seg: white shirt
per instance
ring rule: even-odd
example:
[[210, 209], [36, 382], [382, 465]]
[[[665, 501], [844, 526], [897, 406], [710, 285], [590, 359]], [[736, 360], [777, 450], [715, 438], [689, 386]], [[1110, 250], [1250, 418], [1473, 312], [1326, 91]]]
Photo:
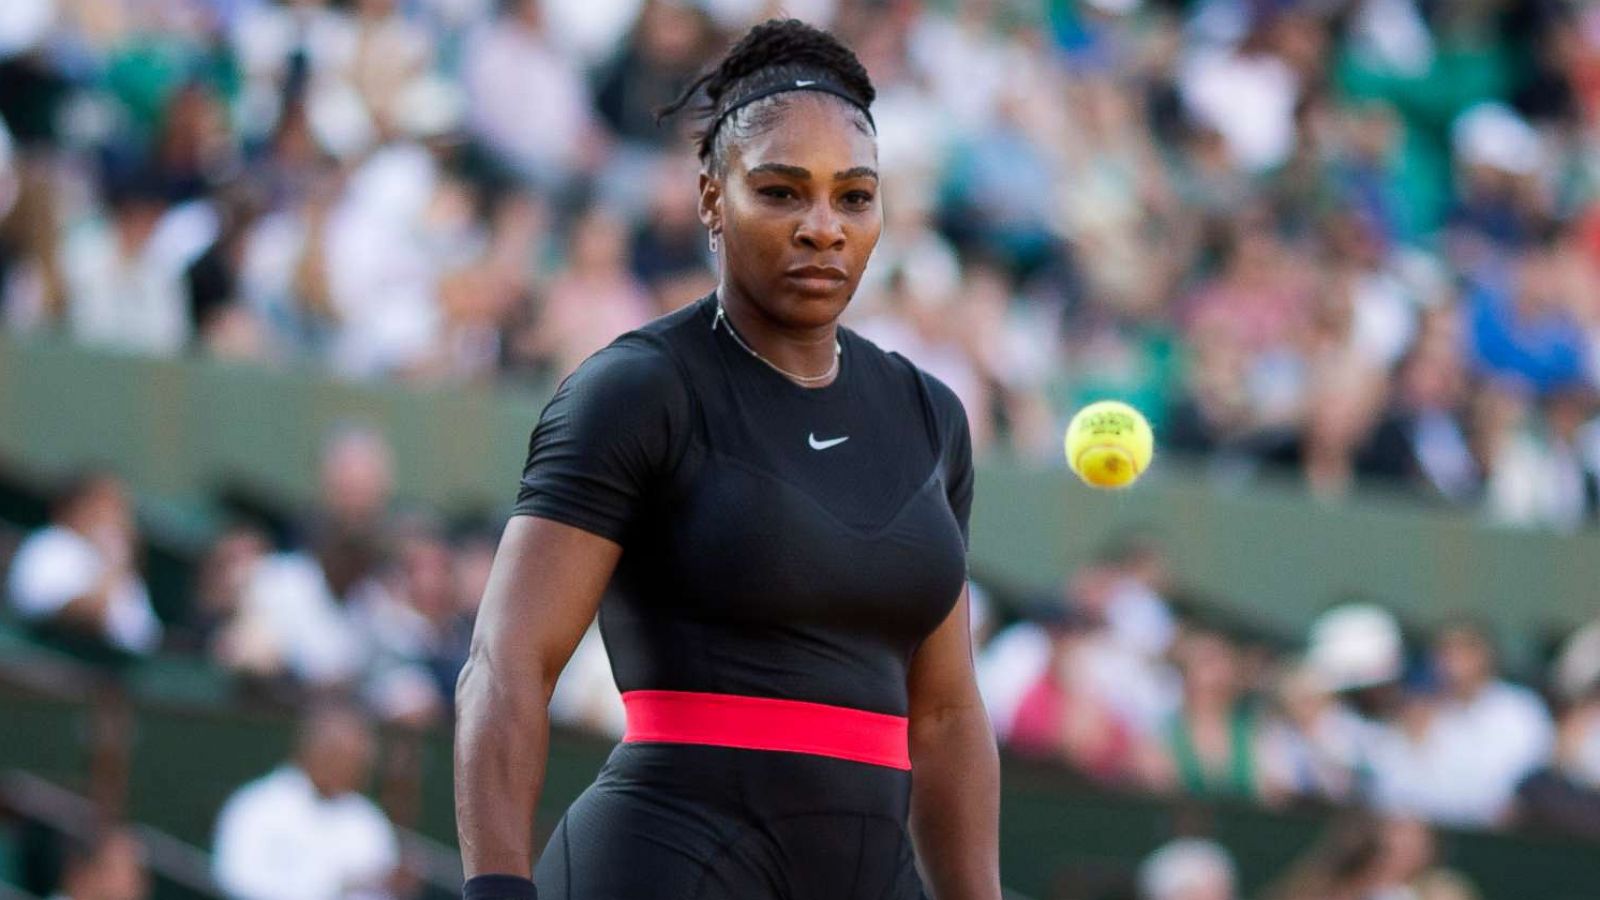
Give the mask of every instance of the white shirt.
[[1151, 657], [1161, 656], [1169, 649], [1177, 634], [1176, 622], [1163, 597], [1147, 585], [1133, 578], [1123, 578], [1115, 587], [1105, 612], [1106, 621], [1112, 636], [1130, 650]]
[[1179, 91], [1192, 113], [1221, 133], [1235, 162], [1251, 172], [1262, 172], [1285, 162], [1295, 147], [1294, 110], [1300, 94], [1298, 78], [1293, 69], [1276, 56], [1268, 54], [1243, 55], [1227, 50], [1208, 49], [1195, 52], [1182, 66]]
[[1181, 682], [1175, 671], [1163, 661], [1129, 645], [1114, 630], [1097, 634], [1077, 651], [1072, 661], [1078, 681], [1088, 692], [1111, 708], [1138, 733], [1145, 736], [1155, 736], [1181, 706]]
[[367, 658], [357, 627], [331, 590], [318, 561], [302, 553], [284, 553], [261, 559], [253, 570], [244, 596], [245, 614], [260, 622], [267, 633], [271, 634], [283, 663], [297, 678], [315, 684], [327, 684], [347, 681], [355, 676]]
[[580, 66], [552, 36], [532, 31], [507, 19], [480, 27], [469, 39], [462, 74], [474, 127], [487, 143], [525, 174], [542, 181], [560, 177], [580, 163], [583, 136], [592, 128], [592, 108]]
[[1519, 781], [1550, 758], [1554, 742], [1554, 728], [1548, 713], [1536, 695], [1526, 689], [1499, 680], [1487, 686], [1469, 701], [1443, 701], [1419, 740], [1413, 741], [1394, 728], [1374, 743], [1372, 760], [1377, 800], [1384, 808], [1418, 815], [1451, 825], [1494, 825], [1506, 812]]
[[375, 900], [390, 897], [383, 883], [399, 862], [398, 842], [391, 823], [373, 801], [354, 793], [330, 799], [319, 796], [304, 772], [288, 764], [240, 788], [221, 809], [214, 837], [214, 874], [228, 896], [248, 900]]
[[[52, 526], [33, 533], [18, 549], [7, 580], [7, 591], [12, 609], [23, 619], [40, 622], [59, 614], [69, 603], [90, 593], [103, 576], [107, 564], [99, 549], [82, 535], [62, 526]], [[113, 590], [105, 619], [103, 636], [106, 641], [130, 653], [148, 654], [159, 644], [163, 628], [152, 610], [146, 585], [135, 576], [126, 579]]]
[[96, 224], [73, 232], [64, 243], [62, 258], [68, 297], [68, 318], [74, 338], [84, 343], [140, 353], [171, 356], [179, 353], [189, 338], [190, 324], [179, 259], [164, 259], [152, 240], [131, 256], [124, 256], [113, 228]]
[[330, 299], [341, 322], [332, 354], [334, 365], [343, 374], [358, 377], [378, 376], [424, 362], [438, 345], [443, 321], [436, 290], [447, 256], [444, 237], [433, 232], [426, 218], [441, 175], [429, 151], [415, 143], [395, 143], [374, 152], [351, 176], [345, 193], [329, 215], [325, 239]]

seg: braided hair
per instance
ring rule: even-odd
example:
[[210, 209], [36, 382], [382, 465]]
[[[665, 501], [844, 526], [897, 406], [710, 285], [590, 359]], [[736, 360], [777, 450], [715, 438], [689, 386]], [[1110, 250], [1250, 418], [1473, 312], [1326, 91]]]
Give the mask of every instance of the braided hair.
[[[851, 106], [856, 126], [869, 136], [875, 133], [866, 110], [877, 96], [868, 74], [853, 52], [831, 34], [794, 19], [771, 19], [754, 26], [715, 66], [688, 85], [676, 100], [658, 111], [658, 121], [688, 107], [698, 95], [704, 98], [694, 114], [709, 123], [694, 136], [700, 161], [711, 172], [720, 173], [725, 170], [728, 144], [763, 133], [776, 125], [780, 114], [792, 99], [792, 93], [767, 93], [802, 80], [827, 84], [826, 90]], [[759, 95], [759, 99], [749, 102], [744, 99]]]

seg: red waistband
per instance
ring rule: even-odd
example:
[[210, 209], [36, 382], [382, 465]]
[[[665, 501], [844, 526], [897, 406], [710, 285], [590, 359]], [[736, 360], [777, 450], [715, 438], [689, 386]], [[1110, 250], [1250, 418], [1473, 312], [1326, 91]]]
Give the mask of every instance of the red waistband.
[[639, 690], [622, 693], [627, 724], [623, 742], [654, 742], [700, 744], [747, 749], [796, 752], [850, 760], [904, 770], [911, 768], [908, 750], [908, 719], [898, 716], [811, 702], [712, 693], [654, 690]]

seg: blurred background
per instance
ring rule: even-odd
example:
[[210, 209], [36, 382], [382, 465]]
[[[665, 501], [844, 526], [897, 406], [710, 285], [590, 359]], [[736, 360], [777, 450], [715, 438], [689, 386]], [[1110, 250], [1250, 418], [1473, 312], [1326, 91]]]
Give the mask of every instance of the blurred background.
[[[1002, 853], [1007, 889], [1031, 900], [1543, 900], [1600, 894], [1600, 7], [1556, 0], [445, 0], [2, 0], [0, 21], [0, 898], [446, 898], [458, 889], [448, 756], [453, 686], [534, 420], [557, 380], [615, 336], [713, 287], [685, 124], [656, 125], [652, 114], [751, 24], [779, 11], [831, 28], [855, 48], [875, 80], [886, 228], [847, 324], [942, 378], [965, 401], [980, 462], [972, 548], [978, 678], [1005, 750]], [[603, 647], [591, 632], [561, 681], [540, 836], [593, 775], [622, 722]], [[1076, 487], [1060, 459], [1061, 427], [1085, 401], [1127, 399], [1155, 422], [1158, 463], [1134, 491], [1105, 495]]]

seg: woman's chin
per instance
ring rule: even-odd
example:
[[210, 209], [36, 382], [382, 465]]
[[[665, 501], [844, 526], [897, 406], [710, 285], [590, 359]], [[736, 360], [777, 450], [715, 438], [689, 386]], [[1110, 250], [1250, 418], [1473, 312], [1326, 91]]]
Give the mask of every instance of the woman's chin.
[[796, 325], [809, 326], [820, 326], [836, 320], [848, 305], [854, 290], [848, 283], [841, 284], [835, 283], [827, 290], [796, 290], [785, 285], [787, 289], [776, 293], [781, 299], [778, 305], [781, 317]]

